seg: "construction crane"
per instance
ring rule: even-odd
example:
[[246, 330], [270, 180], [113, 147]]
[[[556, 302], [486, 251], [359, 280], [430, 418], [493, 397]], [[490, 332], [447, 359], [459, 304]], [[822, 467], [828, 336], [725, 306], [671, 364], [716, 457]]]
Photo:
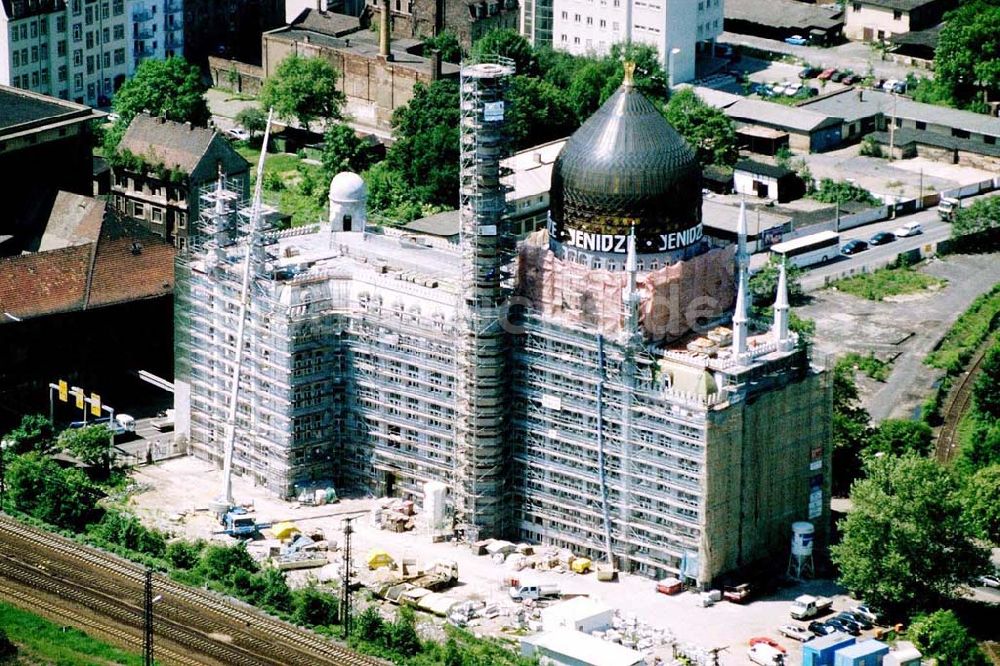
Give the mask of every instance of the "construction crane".
[[244, 358], [244, 345], [247, 317], [250, 305], [252, 265], [254, 249], [258, 245], [261, 229], [263, 172], [273, 114], [273, 109], [269, 109], [268, 117], [263, 139], [262, 148], [257, 167], [255, 187], [249, 217], [249, 225], [242, 268], [242, 281], [239, 306], [237, 334], [235, 344], [235, 359], [225, 429], [223, 475], [221, 493], [212, 506], [221, 517], [227, 514], [235, 505], [232, 490], [232, 465], [235, 445], [240, 379], [242, 373]]

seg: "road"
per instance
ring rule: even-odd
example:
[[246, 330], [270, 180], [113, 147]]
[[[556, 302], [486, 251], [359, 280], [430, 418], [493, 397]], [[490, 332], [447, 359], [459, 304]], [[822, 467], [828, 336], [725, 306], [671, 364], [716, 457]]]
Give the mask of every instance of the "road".
[[797, 46], [778, 41], [755, 36], [725, 32], [719, 37], [718, 42], [736, 45], [744, 45], [794, 56], [812, 65], [824, 68], [833, 67], [840, 69], [849, 69], [864, 76], [872, 68], [876, 77], [904, 79], [909, 72], [928, 77], [933, 76], [930, 72], [909, 67], [890, 61], [884, 61], [867, 43], [851, 42], [828, 48], [813, 46]]

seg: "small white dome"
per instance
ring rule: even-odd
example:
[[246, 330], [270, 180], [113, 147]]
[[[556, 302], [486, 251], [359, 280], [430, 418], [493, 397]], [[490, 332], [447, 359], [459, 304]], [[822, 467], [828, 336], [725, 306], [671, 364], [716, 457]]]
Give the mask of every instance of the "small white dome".
[[335, 175], [331, 182], [329, 192], [329, 197], [331, 201], [340, 202], [356, 202], [365, 200], [366, 196], [366, 186], [362, 178], [358, 175], [352, 172], [345, 171]]

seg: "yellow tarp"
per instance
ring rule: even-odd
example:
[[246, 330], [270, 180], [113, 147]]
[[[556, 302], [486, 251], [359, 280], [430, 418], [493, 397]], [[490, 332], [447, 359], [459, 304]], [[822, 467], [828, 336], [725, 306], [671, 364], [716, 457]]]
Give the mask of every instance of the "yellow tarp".
[[272, 530], [275, 538], [282, 539], [289, 538], [292, 534], [300, 532], [300, 529], [294, 523], [289, 521], [290, 522], [280, 522], [273, 525]]
[[577, 558], [572, 561], [571, 568], [575, 573], [585, 573], [589, 571], [592, 564], [590, 559], [584, 558]]
[[365, 558], [369, 569], [373, 570], [378, 568], [391, 566], [394, 562], [393, 558], [385, 551], [381, 549], [372, 549]]

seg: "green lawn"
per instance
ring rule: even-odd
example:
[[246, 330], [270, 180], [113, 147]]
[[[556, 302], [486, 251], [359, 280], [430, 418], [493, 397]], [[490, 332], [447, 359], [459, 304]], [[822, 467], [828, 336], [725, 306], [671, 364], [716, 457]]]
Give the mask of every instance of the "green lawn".
[[962, 371], [965, 365], [975, 352], [1000, 322], [1000, 283], [990, 291], [976, 299], [972, 304], [959, 318], [945, 336], [936, 350], [929, 355], [925, 361], [929, 365], [946, 370], [951, 374], [956, 374]]
[[[265, 160], [264, 201], [282, 212], [292, 216], [292, 226], [301, 226], [326, 220], [325, 194], [328, 183], [323, 182], [322, 169], [319, 165], [306, 163], [298, 155], [287, 153], [269, 153]], [[251, 163], [251, 180], [254, 181], [260, 150], [243, 142], [236, 144], [237, 151]]]
[[845, 355], [845, 361], [853, 366], [870, 378], [877, 381], [882, 382], [886, 381], [891, 371], [891, 362], [883, 361], [875, 357], [873, 353], [865, 356], [855, 352], [852, 352]]
[[945, 280], [923, 274], [908, 267], [894, 267], [879, 269], [871, 273], [860, 274], [831, 283], [830, 287], [863, 298], [875, 301], [880, 301], [890, 296], [921, 292], [928, 289], [935, 289], [947, 284]]
[[40, 664], [64, 666], [81, 666], [142, 665], [141, 655], [124, 651], [88, 636], [82, 632], [74, 629], [63, 630], [61, 626], [0, 601], [0, 625], [19, 649], [18, 657], [14, 664]]

